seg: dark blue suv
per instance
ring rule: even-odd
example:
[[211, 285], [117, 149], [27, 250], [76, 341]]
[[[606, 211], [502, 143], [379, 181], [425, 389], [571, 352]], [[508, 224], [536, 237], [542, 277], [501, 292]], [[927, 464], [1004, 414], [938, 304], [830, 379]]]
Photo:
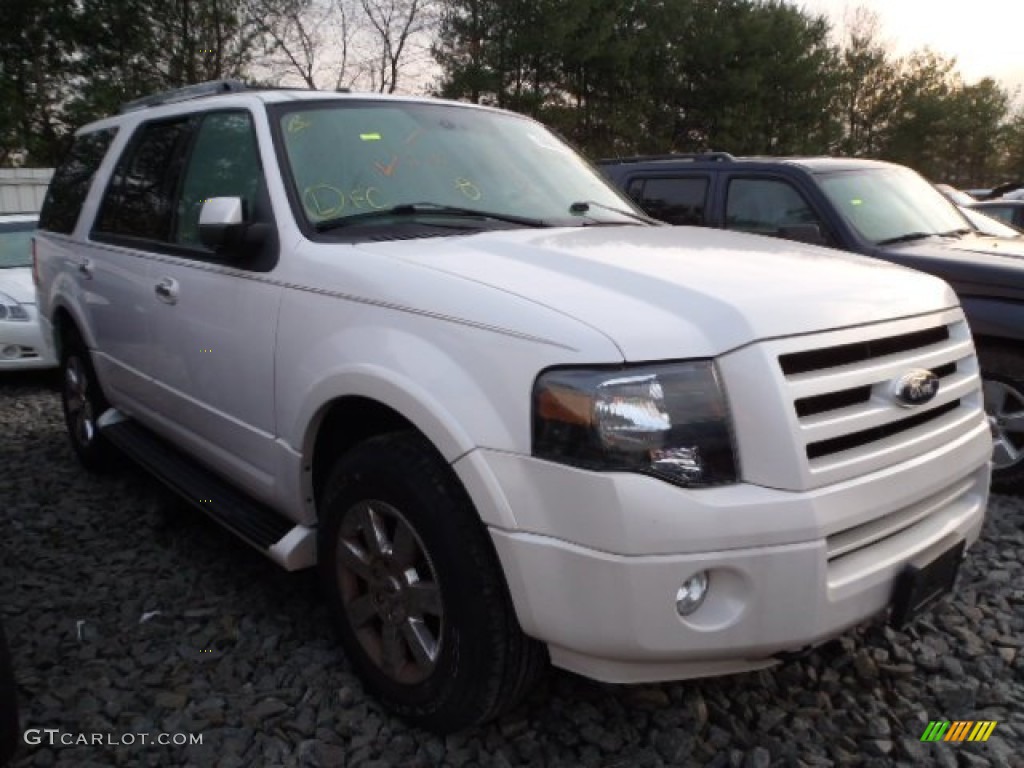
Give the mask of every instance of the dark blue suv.
[[817, 244], [875, 257], [936, 275], [954, 286], [972, 328], [981, 363], [986, 406], [993, 434], [993, 489], [1005, 492], [1024, 493], [1024, 238], [1006, 239], [983, 235], [972, 227], [963, 214], [927, 181], [904, 166], [863, 159], [736, 157], [722, 151], [703, 154], [648, 156], [602, 160], [598, 164], [606, 176], [652, 216], [672, 224], [723, 228]]

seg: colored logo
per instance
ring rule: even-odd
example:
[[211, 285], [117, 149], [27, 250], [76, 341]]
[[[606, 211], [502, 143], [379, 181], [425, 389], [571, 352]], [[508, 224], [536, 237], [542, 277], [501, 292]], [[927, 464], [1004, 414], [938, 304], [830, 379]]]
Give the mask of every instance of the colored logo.
[[988, 740], [997, 725], [997, 721], [930, 721], [920, 739], [923, 742], [961, 742], [965, 741], [976, 742], [983, 742]]

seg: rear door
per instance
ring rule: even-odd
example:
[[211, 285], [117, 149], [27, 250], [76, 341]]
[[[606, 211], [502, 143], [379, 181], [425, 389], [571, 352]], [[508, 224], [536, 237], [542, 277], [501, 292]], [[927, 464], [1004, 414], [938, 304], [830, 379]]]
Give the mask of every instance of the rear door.
[[161, 353], [153, 346], [156, 298], [152, 290], [152, 253], [166, 242], [171, 222], [172, 206], [181, 171], [181, 160], [193, 128], [189, 117], [141, 123], [125, 147], [101, 199], [89, 240], [81, 248], [78, 271], [85, 295], [85, 307], [97, 346], [93, 357], [112, 402], [134, 414], [149, 412], [157, 405], [153, 382]]

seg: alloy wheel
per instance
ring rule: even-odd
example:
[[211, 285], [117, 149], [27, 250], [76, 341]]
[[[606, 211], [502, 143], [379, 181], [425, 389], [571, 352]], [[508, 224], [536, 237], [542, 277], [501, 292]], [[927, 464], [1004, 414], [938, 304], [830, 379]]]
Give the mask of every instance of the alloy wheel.
[[90, 397], [88, 373], [81, 359], [76, 356], [70, 356], [66, 363], [64, 387], [64, 396], [70, 430], [74, 439], [83, 447], [91, 444], [96, 434], [95, 417]]
[[347, 618], [363, 649], [378, 669], [395, 682], [410, 685], [420, 683], [431, 675], [437, 664], [441, 649], [444, 612], [437, 574], [421, 540], [407, 520], [395, 507], [381, 501], [362, 501], [349, 508], [344, 515], [337, 544], [338, 577]]

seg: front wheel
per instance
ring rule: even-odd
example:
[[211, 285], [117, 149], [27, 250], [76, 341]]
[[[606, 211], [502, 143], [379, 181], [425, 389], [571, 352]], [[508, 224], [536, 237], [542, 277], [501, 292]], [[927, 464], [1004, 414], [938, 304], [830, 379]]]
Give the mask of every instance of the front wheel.
[[546, 665], [544, 646], [522, 635], [491, 542], [467, 495], [442, 457], [419, 435], [402, 432], [375, 437], [354, 448], [338, 461], [325, 487], [319, 542], [319, 566], [331, 612], [348, 658], [366, 688], [395, 713], [416, 724], [440, 732], [450, 732], [497, 717], [522, 699]]
[[985, 407], [993, 437], [992, 472], [992, 487], [994, 491], [1020, 495], [1024, 490], [1024, 361], [1020, 353], [1004, 347], [986, 346], [978, 349], [982, 375]]

